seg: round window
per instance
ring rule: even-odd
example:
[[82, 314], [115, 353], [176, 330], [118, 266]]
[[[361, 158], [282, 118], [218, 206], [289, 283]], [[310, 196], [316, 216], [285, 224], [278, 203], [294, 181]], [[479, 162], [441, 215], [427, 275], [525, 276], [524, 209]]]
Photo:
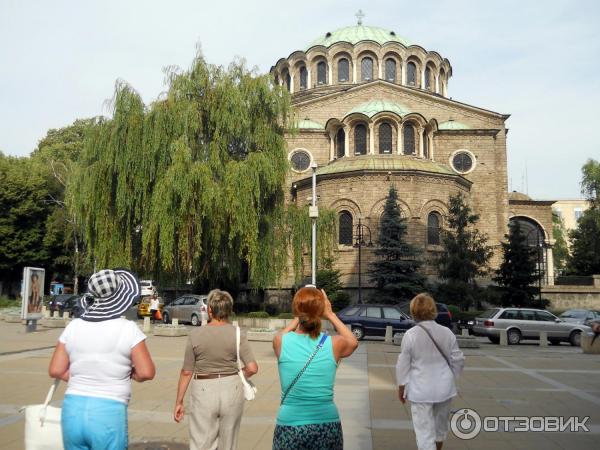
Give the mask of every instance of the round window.
[[471, 171], [474, 165], [474, 160], [472, 155], [468, 152], [463, 151], [461, 152], [456, 152], [452, 158], [452, 165], [455, 171], [461, 173], [467, 173]]
[[305, 150], [295, 150], [291, 155], [290, 159], [291, 165], [293, 170], [299, 172], [304, 172], [310, 168], [312, 158], [309, 152]]

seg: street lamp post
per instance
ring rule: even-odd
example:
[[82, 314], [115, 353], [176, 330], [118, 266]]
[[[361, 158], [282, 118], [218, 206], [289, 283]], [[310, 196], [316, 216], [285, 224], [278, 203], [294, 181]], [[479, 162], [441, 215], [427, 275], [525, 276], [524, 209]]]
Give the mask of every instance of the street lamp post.
[[540, 231], [536, 228], [532, 228], [527, 234], [526, 241], [529, 246], [529, 238], [532, 232], [536, 233], [535, 239], [536, 239], [535, 243], [537, 262], [536, 267], [537, 271], [538, 285], [538, 300], [541, 301], [542, 297], [541, 291], [542, 287], [542, 271], [543, 259], [544, 261], [542, 250], [543, 244], [540, 238]]
[[317, 227], [318, 209], [317, 205], [316, 182], [316, 175], [317, 163], [313, 162], [311, 167], [312, 169], [312, 200], [311, 205], [309, 208], [309, 216], [312, 221], [312, 243], [311, 248], [312, 252], [311, 257], [311, 281], [312, 285], [316, 286], [316, 264], [317, 242]]
[[[356, 229], [356, 233], [354, 236], [355, 240], [354, 247], [358, 247], [358, 303], [362, 305], [362, 291], [361, 274], [362, 266], [361, 268], [362, 261], [361, 250], [364, 245], [368, 247], [372, 247], [371, 229], [366, 225], [362, 224], [361, 217], [359, 217], [358, 222]], [[368, 243], [365, 244], [364, 235], [366, 230], [368, 233]]]

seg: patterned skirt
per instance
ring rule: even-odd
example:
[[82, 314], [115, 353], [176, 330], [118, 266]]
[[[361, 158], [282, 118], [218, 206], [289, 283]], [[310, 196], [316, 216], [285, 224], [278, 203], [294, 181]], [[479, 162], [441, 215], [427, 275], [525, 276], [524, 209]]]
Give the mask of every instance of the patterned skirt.
[[273, 445], [273, 450], [343, 450], [343, 436], [341, 422], [330, 422], [328, 423], [303, 425], [297, 426], [276, 425], [274, 432]]

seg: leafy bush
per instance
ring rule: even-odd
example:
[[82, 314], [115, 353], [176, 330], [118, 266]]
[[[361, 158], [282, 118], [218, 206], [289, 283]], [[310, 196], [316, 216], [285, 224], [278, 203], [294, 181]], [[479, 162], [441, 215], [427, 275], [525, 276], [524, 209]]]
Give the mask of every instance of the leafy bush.
[[290, 312], [282, 312], [284, 313], [280, 313], [278, 316], [279, 319], [293, 319], [294, 317], [294, 315]]
[[7, 297], [2, 296], [1, 298], [0, 296], [0, 308], [15, 307], [20, 307], [21, 305], [21, 301], [17, 299], [16, 300], [10, 299]]
[[247, 315], [248, 318], [268, 318], [270, 317], [268, 313], [265, 311], [252, 311], [254, 312], [249, 312]]
[[343, 291], [336, 291], [330, 298], [331, 303], [333, 311], [339, 311], [349, 306], [350, 302], [350, 295]]

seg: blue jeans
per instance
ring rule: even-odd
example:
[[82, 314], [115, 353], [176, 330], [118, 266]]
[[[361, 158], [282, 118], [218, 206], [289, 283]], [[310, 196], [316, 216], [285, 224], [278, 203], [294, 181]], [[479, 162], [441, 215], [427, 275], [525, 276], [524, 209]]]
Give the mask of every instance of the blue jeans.
[[123, 450], [127, 448], [128, 444], [127, 411], [127, 404], [110, 399], [73, 395], [66, 395], [63, 402], [61, 423], [65, 450]]

